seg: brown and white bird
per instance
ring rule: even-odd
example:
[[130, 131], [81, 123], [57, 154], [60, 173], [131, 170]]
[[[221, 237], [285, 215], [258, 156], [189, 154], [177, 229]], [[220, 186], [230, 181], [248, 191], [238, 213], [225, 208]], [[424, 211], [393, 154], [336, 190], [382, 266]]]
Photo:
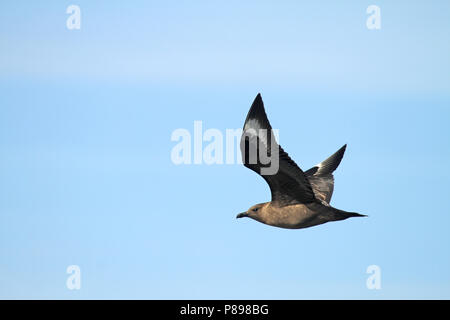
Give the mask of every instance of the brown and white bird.
[[342, 211], [329, 205], [334, 187], [333, 171], [339, 166], [347, 145], [345, 145], [321, 163], [304, 172], [295, 163], [276, 141], [272, 128], [268, 120], [260, 93], [255, 99], [246, 118], [240, 144], [242, 159], [245, 166], [262, 176], [269, 185], [272, 198], [270, 202], [256, 204], [245, 212], [238, 214], [236, 218], [248, 217], [265, 224], [282, 228], [297, 229], [310, 227], [332, 221], [344, 220], [350, 217], [360, 217], [365, 216], [358, 213]]

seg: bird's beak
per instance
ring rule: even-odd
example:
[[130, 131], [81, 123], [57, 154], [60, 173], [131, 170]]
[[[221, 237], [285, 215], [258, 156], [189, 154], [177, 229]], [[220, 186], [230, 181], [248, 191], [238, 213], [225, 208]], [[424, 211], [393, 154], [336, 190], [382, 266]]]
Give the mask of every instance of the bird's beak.
[[247, 212], [242, 212], [244, 213], [240, 213], [235, 217], [238, 218], [248, 217], [248, 216]]

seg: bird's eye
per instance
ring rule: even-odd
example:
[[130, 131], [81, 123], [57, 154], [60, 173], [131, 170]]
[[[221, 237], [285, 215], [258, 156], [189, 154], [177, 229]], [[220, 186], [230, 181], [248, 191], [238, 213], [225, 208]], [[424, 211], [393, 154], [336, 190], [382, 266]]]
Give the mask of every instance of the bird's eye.
[[254, 208], [254, 209], [251, 210], [255, 212], [258, 211], [258, 208]]

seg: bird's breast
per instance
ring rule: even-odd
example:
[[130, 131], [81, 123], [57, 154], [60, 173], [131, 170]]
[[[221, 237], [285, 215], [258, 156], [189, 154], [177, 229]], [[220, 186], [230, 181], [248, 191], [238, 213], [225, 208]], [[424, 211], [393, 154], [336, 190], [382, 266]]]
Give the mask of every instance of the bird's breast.
[[279, 227], [283, 228], [294, 229], [303, 228], [309, 226], [310, 221], [313, 220], [316, 214], [313, 209], [307, 205], [301, 204], [292, 205], [279, 208], [277, 207], [268, 207], [264, 222], [270, 225]]

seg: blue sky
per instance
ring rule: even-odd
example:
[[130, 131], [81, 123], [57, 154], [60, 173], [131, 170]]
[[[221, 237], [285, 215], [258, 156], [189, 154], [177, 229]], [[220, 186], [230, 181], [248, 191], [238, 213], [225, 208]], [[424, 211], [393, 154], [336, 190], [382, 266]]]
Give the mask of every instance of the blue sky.
[[[450, 189], [450, 41], [450, 4], [446, 1], [345, 1], [305, 2], [233, 1], [161, 2], [135, 1], [132, 5], [117, 1], [48, 1], [44, 4], [21, 1], [1, 2], [0, 8], [0, 298], [108, 299], [215, 298], [260, 299], [346, 298], [369, 299], [450, 298], [450, 206], [447, 200]], [[352, 219], [302, 230], [286, 230], [266, 226], [248, 219], [235, 220], [235, 215], [254, 204], [270, 200], [270, 191], [261, 178], [241, 165], [176, 165], [171, 162], [172, 132], [180, 127], [193, 131], [194, 120], [202, 120], [204, 129], [240, 129], [254, 96], [261, 91], [272, 126], [279, 129], [281, 145], [304, 170], [329, 156], [345, 143], [349, 146], [337, 172], [332, 204], [338, 208], [370, 215], [366, 219]], [[81, 30], [66, 29], [66, 8], [73, 3], [81, 7]], [[375, 264], [381, 268], [381, 290], [366, 289], [366, 267]], [[66, 267], [77, 264], [81, 270], [81, 290], [66, 289]], [[366, 29], [367, 7], [373, 3], [381, 8], [381, 30]]]

